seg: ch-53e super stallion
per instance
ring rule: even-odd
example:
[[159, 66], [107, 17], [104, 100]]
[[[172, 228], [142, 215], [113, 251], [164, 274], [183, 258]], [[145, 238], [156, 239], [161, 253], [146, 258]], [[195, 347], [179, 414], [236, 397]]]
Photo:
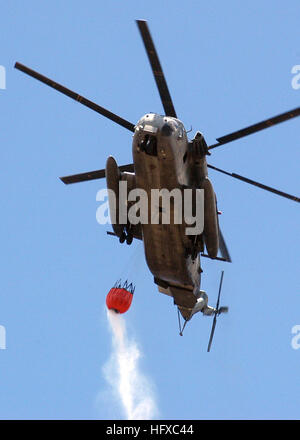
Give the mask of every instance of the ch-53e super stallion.
[[[119, 166], [111, 155], [107, 160], [105, 169], [63, 177], [60, 179], [66, 184], [87, 181], [106, 177], [107, 187], [116, 194], [117, 202], [113, 208], [110, 203], [111, 214], [115, 214], [112, 210], [118, 210], [119, 182], [126, 182], [129, 190], [136, 188], [143, 189], [150, 197], [152, 189], [165, 189], [169, 190], [200, 189], [204, 192], [204, 230], [199, 234], [187, 235], [185, 222], [164, 224], [160, 220], [154, 223], [122, 224], [117, 219], [113, 226], [113, 235], [119, 237], [119, 242], [130, 244], [134, 238], [143, 240], [146, 261], [160, 292], [164, 293], [172, 297], [186, 324], [196, 312], [200, 311], [206, 315], [212, 315], [214, 319], [208, 347], [209, 352], [217, 318], [220, 313], [227, 311], [227, 307], [219, 307], [219, 302], [223, 276], [222, 272], [217, 303], [216, 307], [209, 307], [207, 294], [200, 289], [201, 273], [200, 256], [230, 262], [232, 261], [219, 226], [217, 203], [213, 186], [208, 176], [208, 168], [294, 201], [299, 202], [299, 198], [270, 187], [237, 174], [228, 172], [207, 163], [206, 157], [210, 155], [213, 149], [238, 139], [300, 115], [300, 107], [218, 138], [215, 144], [208, 146], [201, 132], [197, 132], [193, 139], [189, 140], [183, 123], [178, 119], [152, 38], [145, 20], [136, 20], [143, 41], [161, 99], [165, 114], [147, 113], [135, 124], [128, 121], [33, 70], [19, 63], [14, 64], [16, 68], [99, 113], [133, 133], [132, 149], [133, 163]], [[179, 321], [181, 335], [183, 329]]]

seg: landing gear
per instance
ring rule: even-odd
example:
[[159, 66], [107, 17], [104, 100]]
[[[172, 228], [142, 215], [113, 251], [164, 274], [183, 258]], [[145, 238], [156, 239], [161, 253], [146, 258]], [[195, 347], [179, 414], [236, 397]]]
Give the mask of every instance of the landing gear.
[[190, 246], [185, 249], [185, 258], [188, 258], [190, 255], [193, 262], [194, 261], [195, 261], [197, 257], [200, 252], [203, 252], [204, 247], [203, 238], [203, 234], [195, 236], [190, 236], [190, 242], [191, 240]]
[[194, 261], [197, 257], [198, 253], [198, 249], [194, 247], [192, 250], [191, 255], [191, 259]]
[[120, 237], [119, 236], [119, 241], [121, 244], [125, 242], [125, 240], [128, 245], [131, 245], [133, 240], [133, 236], [131, 232], [126, 230], [123, 230], [123, 231]]
[[119, 238], [119, 241], [121, 244], [125, 242], [126, 238], [126, 234], [124, 230]]
[[190, 249], [189, 248], [185, 248], [185, 252], [184, 255], [186, 259], [189, 257], [190, 253]]
[[133, 239], [133, 235], [130, 233], [129, 232], [126, 238], [126, 242], [128, 246], [129, 245], [132, 243]]
[[185, 251], [185, 256], [186, 260], [190, 255], [192, 260], [192, 261], [196, 260], [196, 259], [198, 255], [198, 253], [199, 253], [197, 248], [193, 246], [192, 248], [186, 248]]

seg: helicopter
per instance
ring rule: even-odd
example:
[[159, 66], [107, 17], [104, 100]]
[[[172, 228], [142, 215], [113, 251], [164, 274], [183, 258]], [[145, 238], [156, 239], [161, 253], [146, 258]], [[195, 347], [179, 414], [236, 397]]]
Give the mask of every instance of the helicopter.
[[[133, 239], [143, 240], [146, 261], [160, 292], [172, 297], [177, 308], [181, 335], [186, 324], [197, 311], [214, 317], [208, 348], [209, 352], [218, 314], [228, 311], [228, 307], [218, 307], [224, 272], [222, 272], [217, 303], [216, 307], [208, 306], [208, 295], [201, 289], [201, 257], [227, 262], [231, 262], [231, 257], [219, 224], [217, 202], [213, 186], [208, 176], [208, 168], [218, 172], [283, 197], [299, 203], [300, 198], [281, 191], [235, 173], [228, 172], [206, 162], [213, 149], [293, 118], [300, 115], [300, 107], [286, 112], [218, 138], [213, 145], [208, 146], [202, 133], [198, 130], [192, 140], [188, 138], [186, 129], [177, 115], [148, 25], [146, 20], [136, 20], [137, 24], [148, 58], [165, 114], [147, 113], [135, 124], [127, 120], [18, 62], [15, 64], [15, 68], [53, 88], [123, 127], [132, 133], [132, 151], [133, 163], [119, 166], [113, 157], [109, 156], [104, 169], [60, 177], [65, 185], [106, 178], [107, 188], [116, 195], [117, 203], [113, 203], [109, 196], [109, 205], [111, 217], [118, 218], [120, 207], [120, 182], [126, 183], [128, 192], [138, 187], [150, 196], [153, 189], [166, 189], [170, 191], [177, 189], [182, 192], [186, 189], [202, 190], [204, 195], [204, 205], [202, 214], [204, 218], [203, 230], [197, 234], [186, 234], [186, 222], [165, 224], [161, 221], [162, 207], [158, 207], [159, 222], [133, 224], [128, 221], [122, 223], [117, 220], [112, 222], [113, 232], [107, 232], [119, 238], [120, 243], [132, 244]], [[132, 204], [127, 197], [125, 204], [128, 210]], [[183, 329], [181, 325], [179, 311], [184, 320]]]

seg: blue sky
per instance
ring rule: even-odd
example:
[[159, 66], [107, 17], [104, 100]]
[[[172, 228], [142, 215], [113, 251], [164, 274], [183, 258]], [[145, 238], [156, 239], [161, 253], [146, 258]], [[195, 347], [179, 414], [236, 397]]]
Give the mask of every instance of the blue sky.
[[[158, 293], [144, 260], [142, 243], [135, 243], [129, 247], [106, 235], [107, 228], [96, 223], [96, 192], [106, 184], [100, 181], [65, 187], [57, 176], [103, 168], [108, 155], [112, 154], [120, 164], [131, 162], [131, 133], [12, 68], [16, 60], [52, 78], [134, 123], [148, 111], [162, 113], [162, 107], [134, 19], [148, 19], [178, 116], [188, 129], [201, 130], [210, 144], [215, 138], [299, 106], [300, 91], [291, 88], [292, 66], [300, 64], [299, 27], [299, 1], [191, 1], [84, 1], [14, 1], [2, 3], [0, 18], [0, 64], [6, 69], [6, 89], [0, 89], [1, 193], [1, 265], [0, 324], [6, 328], [6, 350], [0, 350], [0, 418], [110, 419], [125, 417], [121, 407], [111, 396], [101, 369], [111, 354], [111, 339], [104, 307], [106, 294], [117, 278], [128, 277], [137, 285], [134, 300], [126, 318], [129, 334], [136, 339], [143, 352], [140, 368], [154, 383], [160, 419], [182, 419], [299, 418], [299, 381], [300, 351], [291, 348], [292, 327], [300, 323], [299, 242], [299, 205], [216, 173], [210, 172], [222, 213], [220, 221], [233, 261], [232, 265], [204, 260], [202, 285], [214, 304], [221, 270], [225, 270], [222, 302], [230, 307], [230, 313], [219, 318], [211, 353], [205, 353], [212, 323], [209, 317], [195, 316], [187, 327], [183, 339], [178, 334], [176, 310], [170, 298]], [[216, 166], [238, 173], [299, 196], [300, 131], [299, 118], [213, 150], [210, 162]]]

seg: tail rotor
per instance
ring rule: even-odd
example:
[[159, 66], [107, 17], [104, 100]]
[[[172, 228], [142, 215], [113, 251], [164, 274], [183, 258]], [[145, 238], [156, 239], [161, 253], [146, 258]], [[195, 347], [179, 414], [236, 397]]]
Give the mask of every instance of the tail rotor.
[[219, 308], [221, 290], [223, 281], [224, 271], [222, 271], [221, 276], [217, 301], [215, 310], [214, 315], [212, 327], [211, 331], [208, 345], [207, 352], [210, 352], [211, 347], [215, 330], [217, 320], [217, 316], [221, 314], [222, 313], [227, 313], [228, 311], [228, 307], [223, 306]]

